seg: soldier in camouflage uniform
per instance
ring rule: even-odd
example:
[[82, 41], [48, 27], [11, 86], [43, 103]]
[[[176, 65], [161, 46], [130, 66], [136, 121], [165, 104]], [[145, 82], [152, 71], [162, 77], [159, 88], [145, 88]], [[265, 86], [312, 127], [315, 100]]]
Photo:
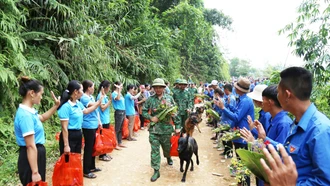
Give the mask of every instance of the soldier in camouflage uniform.
[[180, 79], [176, 79], [173, 85], [173, 88], [171, 89], [172, 95], [173, 96], [175, 92], [179, 90], [179, 85], [178, 84], [181, 80]]
[[[151, 145], [151, 166], [154, 170], [154, 173], [151, 179], [152, 182], [156, 181], [160, 176], [159, 172], [161, 159], [160, 152], [160, 145], [162, 148], [164, 157], [166, 157], [168, 165], [173, 165], [173, 162], [170, 156], [170, 149], [171, 145], [170, 141], [171, 135], [174, 131], [173, 127], [170, 123], [170, 116], [160, 123], [155, 115], [159, 114], [163, 109], [159, 109], [161, 105], [165, 103], [174, 105], [175, 103], [172, 97], [168, 94], [164, 94], [164, 90], [166, 86], [163, 80], [159, 78], [154, 80], [152, 85], [155, 91], [155, 95], [151, 96], [145, 103], [143, 107], [142, 113], [144, 118], [148, 119], [156, 124], [149, 127], [149, 141]], [[180, 118], [176, 116], [174, 118], [176, 133], [180, 133]], [[151, 110], [151, 114], [147, 113]]]
[[182, 130], [182, 132], [185, 133], [185, 129], [184, 128], [185, 122], [188, 117], [188, 114], [193, 110], [194, 106], [193, 102], [191, 100], [191, 96], [190, 92], [186, 88], [188, 84], [186, 80], [182, 79], [178, 84], [179, 84], [180, 89], [173, 94], [173, 98], [176, 103], [178, 106], [178, 116], [179, 114]]
[[194, 105], [195, 95], [196, 94], [198, 93], [196, 86], [197, 85], [193, 82], [191, 82], [188, 90], [189, 90], [191, 97], [192, 104]]

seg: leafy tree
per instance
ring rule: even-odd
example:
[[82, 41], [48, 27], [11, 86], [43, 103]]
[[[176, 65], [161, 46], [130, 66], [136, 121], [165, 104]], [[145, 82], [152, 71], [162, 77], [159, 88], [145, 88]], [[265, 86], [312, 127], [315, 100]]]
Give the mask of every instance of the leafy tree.
[[216, 25], [221, 27], [225, 29], [231, 29], [232, 19], [228, 16], [223, 13], [224, 12], [219, 11], [216, 9], [204, 9], [203, 12], [205, 20], [211, 24], [212, 25]]
[[330, 76], [329, 75], [330, 65], [329, 60], [330, 58], [328, 41], [330, 38], [329, 32], [330, 28], [329, 22], [330, 16], [330, 5], [327, 0], [323, 2], [319, 0], [304, 0], [301, 4], [298, 9], [299, 16], [297, 18], [296, 22], [286, 25], [285, 28], [279, 31], [280, 34], [289, 33], [288, 35], [289, 41], [290, 39], [289, 45], [295, 47], [294, 53], [306, 61], [306, 67], [312, 71], [316, 78], [316, 83], [321, 84], [328, 82]]

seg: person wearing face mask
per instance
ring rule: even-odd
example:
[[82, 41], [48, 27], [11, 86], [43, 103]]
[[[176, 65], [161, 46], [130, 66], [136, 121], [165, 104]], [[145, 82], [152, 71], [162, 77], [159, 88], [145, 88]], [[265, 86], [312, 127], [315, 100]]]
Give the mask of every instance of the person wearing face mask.
[[44, 89], [42, 85], [39, 81], [26, 77], [22, 77], [19, 89], [19, 93], [23, 98], [22, 102], [19, 106], [16, 112], [14, 122], [14, 126], [16, 141], [19, 146], [18, 169], [19, 178], [21, 182], [24, 186], [31, 182], [45, 181], [46, 177], [46, 151], [44, 146], [45, 140], [45, 136], [44, 129], [42, 123], [51, 117], [56, 111], [60, 103], [60, 101], [54, 96], [53, 92], [51, 92], [55, 105], [45, 113], [39, 115], [37, 111], [32, 107], [35, 105], [39, 105], [42, 98], [42, 94], [44, 93]]
[[[83, 87], [77, 80], [73, 80], [69, 82], [66, 90], [63, 93], [61, 97], [61, 101], [60, 105], [58, 109], [58, 114], [61, 122], [62, 128], [59, 144], [61, 156], [63, 153], [67, 154], [71, 152], [76, 153], [81, 153], [82, 141], [82, 131], [81, 131], [84, 120], [84, 114], [88, 114], [96, 110], [101, 103], [104, 97], [104, 93], [103, 89], [101, 90], [102, 94], [99, 100], [95, 103], [91, 104], [86, 107], [79, 100], [83, 94]], [[85, 142], [87, 142], [85, 145], [84, 154], [91, 156], [91, 153], [88, 152], [92, 150], [94, 144], [95, 136], [94, 132], [94, 141], [92, 136], [87, 136], [87, 133], [85, 133]], [[87, 170], [89, 171], [84, 172], [84, 176], [88, 178], [96, 178], [96, 175], [91, 172], [91, 170]], [[84, 156], [84, 162], [91, 159], [87, 157], [85, 160], [85, 155]], [[88, 168], [85, 165], [84, 168]], [[85, 122], [85, 127], [87, 127], [86, 124]]]

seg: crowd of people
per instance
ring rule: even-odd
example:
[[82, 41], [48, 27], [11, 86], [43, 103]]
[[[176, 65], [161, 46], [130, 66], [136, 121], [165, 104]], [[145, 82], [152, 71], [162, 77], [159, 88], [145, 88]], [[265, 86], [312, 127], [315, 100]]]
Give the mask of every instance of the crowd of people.
[[[110, 106], [114, 108], [115, 132], [118, 146], [114, 149], [128, 148], [122, 143], [123, 120], [127, 117], [129, 132], [128, 141], [134, 141], [139, 140], [134, 133], [133, 127], [136, 114], [140, 119], [142, 131], [145, 119], [150, 121], [148, 129], [151, 148], [151, 167], [155, 170], [150, 181], [155, 182], [160, 176], [160, 146], [163, 150], [163, 155], [167, 160], [168, 166], [173, 164], [170, 154], [170, 138], [173, 133], [185, 133], [185, 122], [194, 108], [194, 101], [196, 94], [206, 94], [213, 103], [213, 108], [222, 118], [213, 125], [229, 124], [231, 128], [240, 129], [242, 138], [228, 142], [223, 142], [224, 148], [222, 155], [226, 158], [231, 158], [233, 154], [233, 149], [248, 149], [248, 142], [258, 139], [271, 143], [264, 151], [269, 164], [261, 160], [264, 169], [268, 176], [270, 183], [265, 183], [261, 180], [257, 180], [257, 185], [330, 185], [330, 168], [327, 164], [327, 159], [330, 155], [330, 151], [326, 146], [330, 136], [330, 121], [324, 114], [320, 113], [310, 99], [312, 88], [312, 74], [304, 68], [296, 67], [291, 67], [280, 72], [281, 79], [278, 85], [267, 85], [267, 81], [256, 81], [243, 77], [230, 83], [220, 82], [214, 80], [209, 84], [200, 83], [198, 89], [195, 83], [182, 79], [177, 79], [172, 88], [160, 78], [155, 79], [151, 85], [147, 84], [138, 86], [134, 85], [127, 85], [126, 95], [123, 96], [123, 84], [119, 82], [110, 83], [106, 80], [102, 81], [98, 87], [96, 100], [94, 96], [95, 85], [92, 81], [86, 80], [81, 83], [75, 80], [70, 81], [59, 99], [52, 93], [54, 106], [42, 115], [34, 109], [34, 105], [40, 104], [44, 90], [40, 82], [36, 80], [22, 77], [19, 92], [23, 99], [17, 110], [14, 122], [16, 139], [19, 147], [18, 172], [22, 185], [41, 180], [45, 181], [46, 165], [45, 136], [42, 122], [46, 121], [57, 111], [62, 126], [59, 144], [59, 154], [82, 153], [82, 136], [85, 140], [83, 155], [83, 176], [92, 179], [98, 177], [94, 173], [102, 170], [95, 165], [95, 158], [92, 154], [97, 128], [110, 128]], [[178, 112], [161, 120], [156, 116], [161, 112], [164, 105], [178, 105]], [[110, 155], [102, 154], [99, 159], [107, 162], [112, 159]], [[255, 107], [260, 107], [258, 121], [254, 117]], [[250, 178], [246, 177], [243, 182], [250, 186]], [[288, 115], [288, 111], [296, 118], [292, 120]], [[277, 154], [276, 149], [280, 151], [281, 157]], [[216, 135], [212, 140], [219, 140]], [[111, 87], [113, 91], [109, 94]]]

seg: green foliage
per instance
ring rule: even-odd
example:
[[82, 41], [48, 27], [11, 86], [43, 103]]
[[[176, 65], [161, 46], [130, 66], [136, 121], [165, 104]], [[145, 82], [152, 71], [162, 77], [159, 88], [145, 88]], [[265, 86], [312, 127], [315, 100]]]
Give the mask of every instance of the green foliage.
[[329, 95], [330, 65], [329, 61], [330, 57], [329, 50], [329, 41], [330, 37], [329, 33], [330, 27], [329, 23], [330, 13], [330, 5], [328, 1], [310, 0], [304, 0], [298, 8], [298, 16], [295, 22], [289, 24], [279, 31], [279, 34], [288, 33], [289, 45], [295, 48], [294, 52], [297, 56], [302, 57], [305, 62], [306, 62], [305, 67], [311, 71], [314, 76], [315, 82], [313, 89], [311, 100], [315, 103], [319, 110], [324, 113], [329, 117], [330, 117], [329, 107], [330, 103]]
[[305, 67], [312, 71], [316, 79], [316, 84], [326, 84], [329, 80], [329, 75], [330, 65], [329, 60], [330, 58], [328, 41], [330, 38], [329, 32], [330, 28], [329, 22], [330, 14], [330, 5], [327, 1], [323, 2], [319, 0], [304, 0], [301, 4], [298, 9], [298, 16], [295, 23], [291, 23], [287, 25], [283, 29], [279, 31], [280, 34], [289, 33], [288, 35], [289, 41], [290, 39], [289, 45], [295, 47], [294, 53], [298, 56], [303, 58], [306, 63]]

